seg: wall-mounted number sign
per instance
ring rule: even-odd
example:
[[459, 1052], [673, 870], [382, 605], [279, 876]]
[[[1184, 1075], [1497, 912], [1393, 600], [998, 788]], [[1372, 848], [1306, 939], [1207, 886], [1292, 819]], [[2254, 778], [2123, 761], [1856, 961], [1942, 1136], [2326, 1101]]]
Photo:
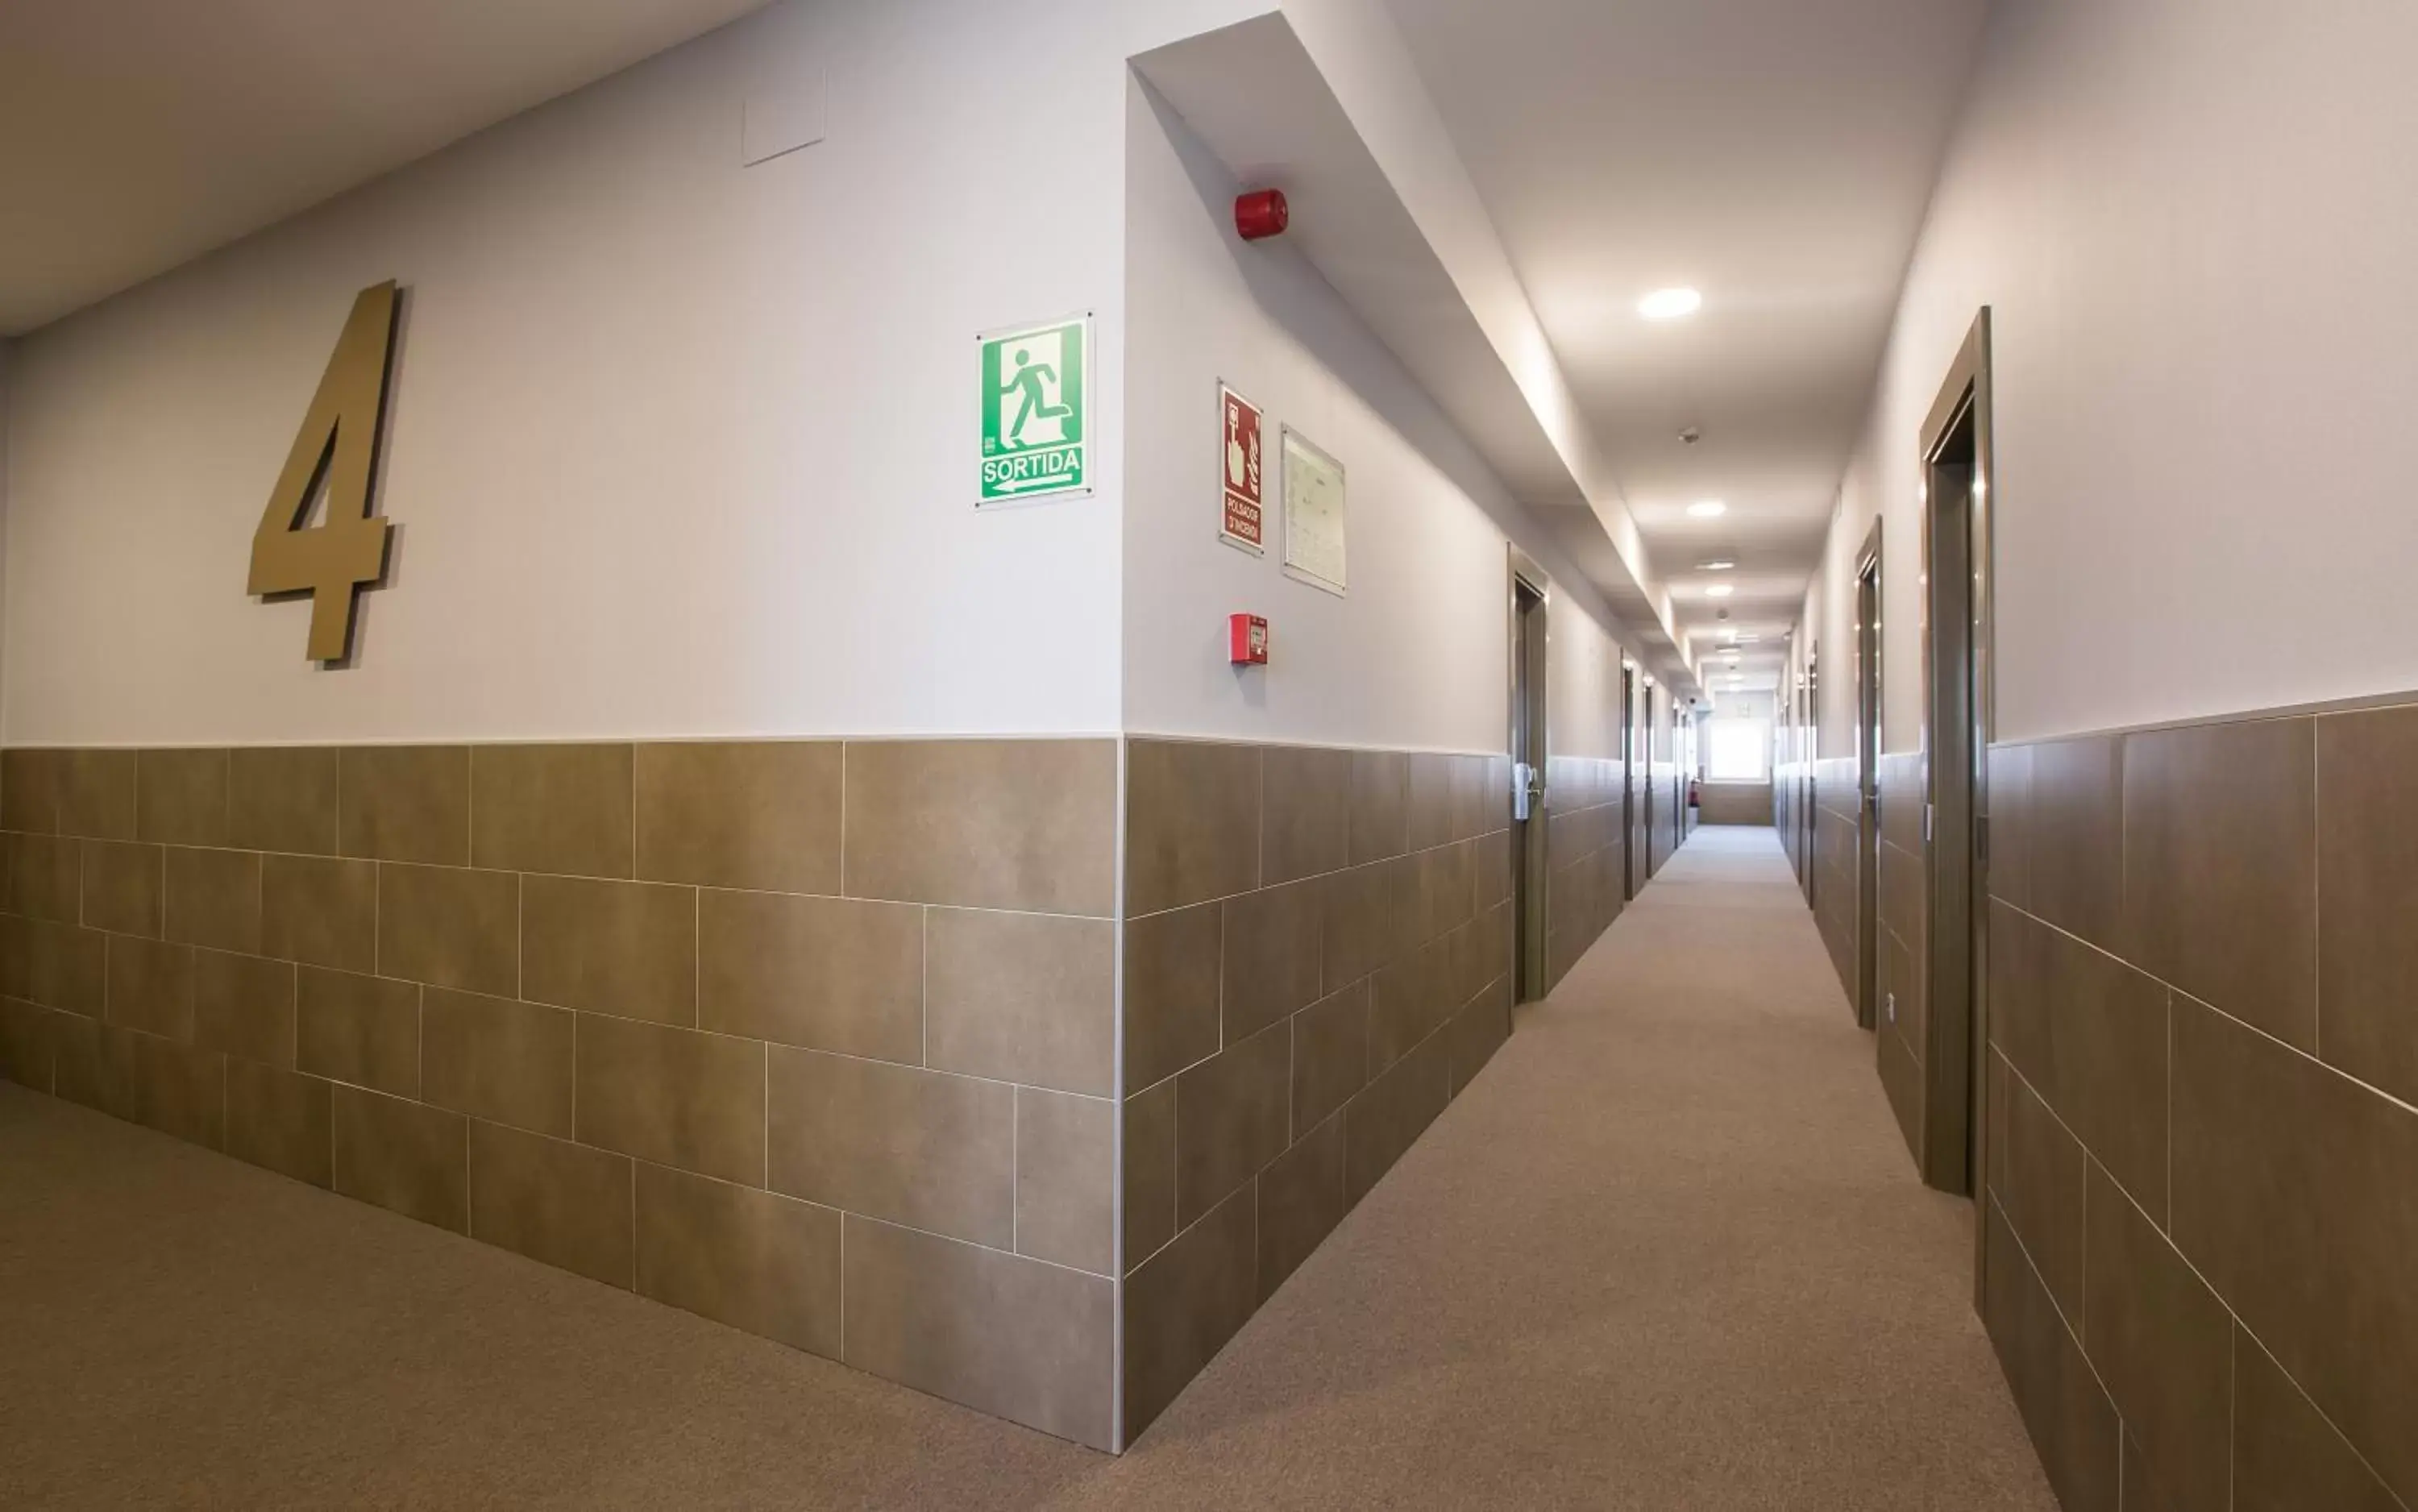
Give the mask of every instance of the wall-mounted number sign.
[[982, 449], [978, 507], [1035, 496], [1091, 492], [1088, 474], [1088, 370], [1091, 352], [1091, 317], [1086, 314], [1068, 321], [979, 336]]
[[[267, 598], [310, 594], [313, 604], [306, 654], [315, 663], [342, 662], [350, 649], [358, 588], [376, 584], [385, 574], [391, 524], [371, 513], [377, 449], [390, 378], [398, 290], [391, 281], [363, 290], [357, 296], [254, 535], [247, 591]], [[308, 523], [324, 483], [326, 505], [322, 524]]]

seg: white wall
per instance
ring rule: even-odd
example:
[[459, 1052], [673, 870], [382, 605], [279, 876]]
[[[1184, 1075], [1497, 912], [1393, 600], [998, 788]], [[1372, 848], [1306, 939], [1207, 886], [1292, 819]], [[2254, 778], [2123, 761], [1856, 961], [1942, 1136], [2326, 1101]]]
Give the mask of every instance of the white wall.
[[1916, 429], [1977, 306], [1995, 307], [1998, 736], [2013, 740], [2418, 688], [2418, 599], [2406, 581], [2418, 551], [2418, 430], [2408, 419], [2418, 406], [2418, 179], [2408, 160], [2417, 131], [2418, 8], [2337, 0], [2284, 8], [2263, 0], [2001, 0], [1909, 277], [1863, 447], [1848, 476], [1821, 616], [1826, 749], [1844, 751], [1852, 715], [1845, 657], [1848, 561], [1876, 509], [1886, 512], [1887, 744], [1909, 749], [1918, 738]]
[[[1246, 0], [1028, 0], [1012, 17], [972, 0], [836, 0], [778, 8], [505, 124], [283, 225], [24, 339], [17, 365], [0, 739], [82, 743], [686, 734], [1087, 731], [1118, 728], [1125, 57], [1256, 8]], [[390, 277], [409, 289], [381, 508], [401, 528], [392, 585], [366, 595], [358, 667], [320, 672], [303, 662], [304, 604], [259, 605], [242, 593], [251, 534], [355, 290]], [[1087, 308], [1098, 313], [1096, 497], [976, 516], [975, 331]], [[739, 165], [740, 102], [752, 83], [828, 77], [828, 140], [752, 169]]]
[[1621, 754], [1620, 706], [1622, 647], [1578, 603], [1562, 594], [1549, 603], [1548, 652], [1548, 694], [1549, 750], [1556, 757], [1615, 758]]
[[[1246, 246], [1232, 232], [1230, 202], [1239, 187], [1166, 103], [1137, 81], [1128, 100], [1125, 706], [1128, 728], [1155, 733], [1437, 750], [1504, 751], [1507, 725], [1507, 542], [1515, 541], [1553, 574], [1556, 589], [1549, 632], [1557, 667], [1610, 666], [1600, 708], [1615, 709], [1618, 658], [1600, 605], [1442, 413], [1308, 265], [1279, 243]], [[1343, 464], [1347, 476], [1349, 596], [1339, 598], [1284, 577], [1273, 488], [1265, 558], [1218, 542], [1220, 434], [1216, 391], [1222, 377], [1265, 409], [1271, 469], [1280, 426], [1292, 424]], [[1272, 650], [1267, 667], [1238, 671], [1226, 663], [1226, 616], [1255, 611], [1270, 620]], [[1568, 755], [1562, 722], [1555, 718], [1554, 751]]]
[[1757, 720], [1768, 723], [1776, 718], [1777, 702], [1774, 694], [1765, 691], [1748, 691], [1720, 695], [1712, 704], [1708, 717], [1715, 719]]

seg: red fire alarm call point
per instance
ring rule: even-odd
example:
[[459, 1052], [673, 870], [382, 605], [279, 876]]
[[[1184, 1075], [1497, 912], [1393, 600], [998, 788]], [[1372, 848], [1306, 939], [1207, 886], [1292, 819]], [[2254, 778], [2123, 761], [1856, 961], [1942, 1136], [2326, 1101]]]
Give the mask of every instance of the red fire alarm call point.
[[1266, 664], [1268, 659], [1268, 624], [1264, 618], [1253, 614], [1239, 613], [1230, 616], [1230, 664], [1236, 665]]

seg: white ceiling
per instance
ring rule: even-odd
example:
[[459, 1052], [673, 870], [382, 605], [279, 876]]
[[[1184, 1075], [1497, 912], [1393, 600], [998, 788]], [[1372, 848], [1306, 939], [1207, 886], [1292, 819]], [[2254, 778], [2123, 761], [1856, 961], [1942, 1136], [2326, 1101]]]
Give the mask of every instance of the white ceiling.
[[[1389, 0], [1400, 25], [1635, 516], [1655, 571], [1671, 584], [1677, 629], [1703, 653], [1725, 628], [1760, 637], [1741, 659], [1747, 687], [1772, 687], [1868, 400], [1900, 283], [1979, 34], [1986, 0]], [[1644, 293], [1683, 283], [1704, 292], [1701, 313], [1658, 326], [1636, 315]], [[1687, 504], [1717, 497], [1730, 507], [1720, 520], [1689, 519]], [[1698, 573], [1694, 564], [1724, 557], [1739, 563], [1730, 573]], [[1736, 587], [1725, 605], [1702, 595], [1717, 580]], [[1704, 436], [1691, 447], [1677, 438], [1691, 425]]]
[[760, 0], [0, 0], [0, 336], [30, 329], [258, 229], [467, 134], [758, 8]]

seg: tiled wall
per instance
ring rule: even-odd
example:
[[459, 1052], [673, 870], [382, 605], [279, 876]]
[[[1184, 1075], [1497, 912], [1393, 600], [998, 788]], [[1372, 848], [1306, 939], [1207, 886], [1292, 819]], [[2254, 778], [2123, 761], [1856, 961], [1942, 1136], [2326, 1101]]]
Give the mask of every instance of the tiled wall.
[[1810, 783], [1810, 763], [1789, 762], [1777, 765], [1774, 770], [1772, 819], [1801, 892], [1806, 885], [1808, 857], [1802, 853], [1800, 826], [1804, 795]]
[[1770, 783], [1706, 781], [1703, 786], [1699, 819], [1705, 825], [1767, 827], [1775, 825], [1774, 788]]
[[1809, 868], [1813, 877], [1813, 908], [1819, 933], [1844, 990], [1849, 1013], [1853, 1015], [1857, 988], [1859, 878], [1859, 869], [1856, 761], [1852, 758], [1832, 758], [1814, 762], [1814, 827]]
[[1461, 1091], [1507, 1034], [1513, 987], [1507, 759], [1135, 739], [1129, 742], [1125, 964], [1125, 1431], [1128, 1442], [1149, 1425]]
[[8, 752], [0, 773], [0, 1070], [12, 1078], [309, 1182], [1093, 1445], [1112, 1441], [1116, 743], [1048, 740]]
[[1892, 753], [1880, 756], [1876, 775], [1880, 821], [1877, 848], [1874, 1029], [1878, 1077], [1912, 1157], [1921, 1166], [1930, 1040], [1927, 985], [1928, 896], [1925, 878], [1926, 852], [1921, 816], [1927, 802], [1921, 753]]
[[1656, 875], [1675, 853], [1685, 823], [1684, 794], [1678, 784], [1679, 770], [1676, 758], [1676, 733], [1673, 727], [1670, 697], [1659, 685], [1651, 695], [1650, 755], [1645, 774], [1655, 795], [1649, 846], [1649, 875]]
[[2054, 1485], [2070, 1509], [2156, 1506], [2386, 1512], [2418, 1497], [2418, 708], [2233, 722], [2000, 748], [1992, 752], [1991, 1062], [1985, 1321]]
[[1636, 858], [1639, 881], [1651, 876], [1653, 849], [1651, 825], [1661, 805], [1654, 803], [1650, 814], [1651, 793], [1650, 764], [1641, 761], [1623, 765], [1629, 795], [1626, 851]]
[[1656, 876], [1676, 852], [1684, 817], [1684, 796], [1676, 782], [1677, 768], [1675, 762], [1660, 758], [1651, 764], [1649, 776], [1655, 794], [1651, 844], [1651, 871]]
[[1625, 840], [1621, 763], [1608, 758], [1560, 756], [1549, 758], [1547, 985], [1555, 986], [1619, 913], [1625, 904]]
[[[0, 1075], [291, 1176], [1090, 1444], [1114, 1447], [1117, 745], [1107, 740], [26, 751], [0, 754]], [[1514, 985], [1507, 758], [1132, 740], [1125, 757], [1124, 1441], [1139, 1433], [1462, 1091], [1507, 1033]], [[1556, 980], [1620, 910], [1621, 763], [1564, 756], [1550, 764], [1548, 959]]]

